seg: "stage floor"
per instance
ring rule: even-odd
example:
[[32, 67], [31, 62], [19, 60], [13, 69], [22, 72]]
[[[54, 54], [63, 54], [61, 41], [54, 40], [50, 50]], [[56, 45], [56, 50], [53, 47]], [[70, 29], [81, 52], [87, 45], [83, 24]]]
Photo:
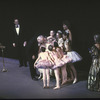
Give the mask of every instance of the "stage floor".
[[77, 70], [78, 76], [78, 82], [75, 84], [67, 84], [61, 87], [61, 89], [55, 90], [53, 90], [53, 88], [55, 85], [55, 79], [51, 78], [50, 85], [50, 89], [43, 89], [42, 84], [42, 80], [36, 81], [32, 80], [30, 74], [29, 67], [24, 67], [19, 68], [18, 60], [9, 58], [4, 58], [5, 64], [5, 68], [9, 71], [5, 72], [3, 72], [1, 71], [3, 68], [3, 59], [1, 56], [0, 58], [0, 99], [52, 99], [69, 98], [100, 98], [100, 92], [96, 92], [90, 91], [87, 89], [87, 81], [86, 77], [87, 73], [80, 70]]

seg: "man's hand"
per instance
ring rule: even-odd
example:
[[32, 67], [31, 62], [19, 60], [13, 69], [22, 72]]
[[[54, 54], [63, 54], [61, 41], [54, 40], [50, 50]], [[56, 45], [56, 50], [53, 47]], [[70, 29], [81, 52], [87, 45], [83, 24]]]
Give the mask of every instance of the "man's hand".
[[13, 47], [16, 47], [15, 43], [13, 43]]
[[34, 62], [34, 68], [36, 68], [36, 64]]
[[25, 47], [27, 43], [28, 42], [24, 41], [23, 46]]
[[32, 59], [35, 59], [35, 56], [33, 54]]

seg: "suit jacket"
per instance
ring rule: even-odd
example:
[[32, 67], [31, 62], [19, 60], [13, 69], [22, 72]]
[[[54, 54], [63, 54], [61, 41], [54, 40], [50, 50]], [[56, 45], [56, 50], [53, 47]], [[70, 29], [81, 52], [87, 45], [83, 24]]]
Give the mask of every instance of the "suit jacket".
[[38, 45], [37, 38], [36, 37], [32, 37], [29, 41], [26, 47], [27, 55], [29, 59], [32, 59], [33, 54], [37, 59], [38, 53]]
[[19, 35], [17, 35], [16, 29], [14, 24], [13, 31], [12, 36], [13, 34], [12, 39], [12, 40], [14, 44], [15, 42], [16, 46], [23, 46], [24, 41], [26, 40], [24, 30], [23, 32], [23, 28], [20, 24]]

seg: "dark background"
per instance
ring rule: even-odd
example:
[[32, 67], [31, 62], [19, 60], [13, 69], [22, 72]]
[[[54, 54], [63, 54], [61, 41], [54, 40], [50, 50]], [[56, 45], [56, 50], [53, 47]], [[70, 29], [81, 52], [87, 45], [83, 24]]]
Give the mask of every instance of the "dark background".
[[[35, 38], [40, 34], [42, 34], [48, 36], [51, 29], [56, 31], [60, 29], [60, 30], [64, 30], [62, 28], [62, 23], [64, 20], [68, 20], [70, 22], [71, 26], [70, 31], [71, 29], [73, 40], [73, 50], [77, 51], [83, 58], [84, 59], [80, 62], [75, 63], [76, 68], [81, 70], [85, 70], [88, 71], [90, 67], [91, 61], [91, 57], [88, 52], [88, 48], [89, 48], [94, 44], [93, 40], [93, 36], [94, 34], [99, 32], [100, 30], [100, 1], [98, 0], [54, 0], [0, 0], [0, 43], [1, 43], [6, 46], [6, 48], [4, 52], [4, 56], [10, 58], [15, 58], [15, 52], [12, 46], [11, 35], [11, 28], [13, 25], [14, 19], [17, 18], [19, 19], [20, 24], [24, 26], [25, 32], [25, 33], [27, 36], [27, 37], [29, 41], [32, 37], [36, 37]], [[1, 50], [0, 52], [0, 56], [2, 56], [1, 54]]]

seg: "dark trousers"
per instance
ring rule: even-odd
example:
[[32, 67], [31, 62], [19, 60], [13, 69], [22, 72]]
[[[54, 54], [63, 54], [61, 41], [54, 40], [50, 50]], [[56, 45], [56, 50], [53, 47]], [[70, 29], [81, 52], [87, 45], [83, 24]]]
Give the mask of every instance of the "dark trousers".
[[16, 47], [15, 47], [17, 51], [17, 57], [19, 61], [19, 63], [22, 67], [23, 65], [26, 66], [27, 64], [26, 52], [26, 48], [22, 46], [18, 46]]
[[34, 68], [34, 64], [35, 60], [33, 60], [31, 55], [28, 55], [28, 59], [30, 70], [31, 77], [33, 80], [34, 76], [37, 76], [36, 68]]

